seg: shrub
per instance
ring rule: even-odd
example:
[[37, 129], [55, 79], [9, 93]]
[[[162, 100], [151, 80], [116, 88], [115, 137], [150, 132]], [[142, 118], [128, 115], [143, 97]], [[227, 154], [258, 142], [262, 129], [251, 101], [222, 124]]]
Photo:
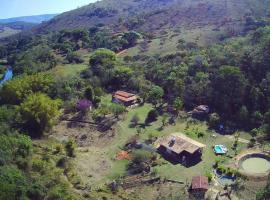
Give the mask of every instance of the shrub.
[[57, 161], [56, 166], [62, 168], [66, 168], [67, 166], [68, 159], [66, 157], [62, 157]]
[[78, 53], [74, 52], [69, 52], [66, 57], [66, 60], [70, 63], [78, 63], [76, 64], [80, 63], [83, 63], [84, 62], [80, 55]]
[[80, 100], [77, 102], [76, 109], [79, 111], [85, 112], [90, 109], [92, 108], [92, 102], [86, 99], [81, 99], [83, 100]]
[[71, 140], [70, 140], [65, 144], [65, 148], [67, 156], [71, 157], [75, 157], [75, 148], [76, 146], [75, 141]]
[[85, 89], [84, 93], [84, 97], [90, 101], [93, 101], [95, 96], [93, 88], [90, 86], [89, 86]]
[[209, 126], [212, 128], [217, 128], [220, 122], [220, 117], [218, 113], [212, 113], [209, 118]]
[[207, 171], [205, 174], [205, 175], [208, 179], [209, 182], [211, 182], [213, 177], [213, 175], [211, 171]]
[[140, 120], [139, 116], [137, 115], [139, 114], [134, 114], [131, 120], [132, 121], [130, 121], [132, 126], [135, 127], [137, 126]]
[[3, 166], [5, 167], [0, 167], [0, 199], [26, 199], [26, 193], [29, 188], [28, 187], [28, 183], [27, 179], [23, 174], [21, 171], [14, 167], [10, 166]]
[[145, 124], [148, 124], [157, 120], [158, 114], [158, 113], [155, 109], [151, 109], [153, 110], [150, 110], [145, 120]]

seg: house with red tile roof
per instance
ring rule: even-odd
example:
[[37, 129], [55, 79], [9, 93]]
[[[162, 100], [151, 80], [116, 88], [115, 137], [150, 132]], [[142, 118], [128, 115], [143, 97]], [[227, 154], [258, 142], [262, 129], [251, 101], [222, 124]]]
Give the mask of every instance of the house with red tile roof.
[[138, 100], [138, 96], [132, 93], [130, 93], [123, 91], [117, 91], [113, 94], [112, 98], [112, 102], [116, 103], [120, 103], [126, 106], [130, 106], [136, 104]]

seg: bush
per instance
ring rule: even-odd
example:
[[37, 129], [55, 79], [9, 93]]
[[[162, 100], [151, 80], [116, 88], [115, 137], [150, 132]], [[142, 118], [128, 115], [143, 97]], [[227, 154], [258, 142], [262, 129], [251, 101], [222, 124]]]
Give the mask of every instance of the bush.
[[57, 161], [56, 166], [62, 168], [66, 168], [67, 166], [68, 159], [66, 157], [62, 157]]
[[78, 53], [74, 52], [69, 52], [66, 57], [66, 60], [70, 63], [74, 63], [78, 64], [79, 63], [83, 63], [84, 62], [80, 55]]
[[83, 100], [80, 100], [77, 102], [76, 109], [79, 111], [85, 112], [90, 109], [92, 108], [92, 102], [86, 99], [81, 99]]
[[93, 88], [90, 86], [89, 86], [85, 89], [84, 93], [84, 97], [90, 101], [93, 101], [95, 96]]
[[66, 143], [65, 147], [67, 156], [71, 157], [75, 157], [75, 148], [76, 146], [75, 141], [71, 140], [70, 140]]
[[212, 128], [217, 128], [220, 122], [220, 117], [218, 113], [212, 113], [209, 118], [209, 126]]
[[134, 127], [136, 127], [138, 124], [140, 120], [140, 117], [139, 119], [138, 114], [134, 114], [130, 122], [131, 122], [131, 126]]
[[208, 179], [209, 182], [211, 182], [213, 177], [213, 175], [211, 171], [207, 171], [205, 174], [205, 175]]
[[27, 198], [26, 195], [28, 189], [28, 184], [29, 184], [27, 179], [23, 174], [21, 171], [14, 167], [10, 166], [3, 166], [5, 167], [0, 167], [0, 199], [25, 199]]
[[150, 110], [145, 120], [145, 124], [148, 124], [157, 120], [158, 116], [158, 112], [154, 109], [153, 109], [151, 110]]

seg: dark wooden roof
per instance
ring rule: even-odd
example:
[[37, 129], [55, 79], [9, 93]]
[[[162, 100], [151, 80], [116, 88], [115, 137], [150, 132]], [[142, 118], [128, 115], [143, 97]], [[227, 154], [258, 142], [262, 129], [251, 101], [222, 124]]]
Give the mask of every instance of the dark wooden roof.
[[178, 154], [183, 153], [181, 152], [185, 151], [191, 154], [195, 153], [198, 150], [206, 146], [182, 134], [172, 134], [168, 136], [161, 139], [160, 138], [159, 145], [160, 146], [164, 146], [165, 148], [170, 150]]
[[196, 176], [192, 178], [191, 189], [203, 189], [208, 190], [209, 187], [208, 178], [203, 176]]

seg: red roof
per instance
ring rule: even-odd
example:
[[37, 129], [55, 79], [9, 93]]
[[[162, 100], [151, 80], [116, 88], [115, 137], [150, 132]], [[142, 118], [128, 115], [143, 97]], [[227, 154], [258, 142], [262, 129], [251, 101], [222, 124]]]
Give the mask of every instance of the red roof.
[[115, 98], [121, 101], [126, 102], [135, 101], [137, 98], [138, 97], [134, 94], [122, 91], [118, 91], [112, 96]]
[[192, 178], [192, 182], [191, 189], [205, 189], [207, 190], [209, 186], [208, 179], [207, 177], [201, 176], [196, 176]]

